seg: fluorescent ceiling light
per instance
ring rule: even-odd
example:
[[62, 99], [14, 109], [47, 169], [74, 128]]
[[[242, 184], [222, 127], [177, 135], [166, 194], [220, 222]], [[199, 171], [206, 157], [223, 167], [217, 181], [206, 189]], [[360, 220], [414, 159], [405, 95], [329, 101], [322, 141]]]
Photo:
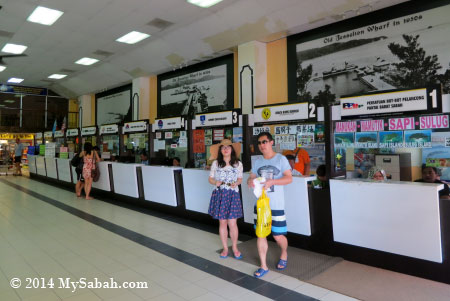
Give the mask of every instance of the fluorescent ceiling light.
[[68, 75], [60, 74], [53, 74], [51, 75], [47, 78], [56, 79], [61, 79], [67, 76]]
[[13, 78], [15, 77], [11, 78], [6, 82], [13, 83], [20, 83], [25, 79], [17, 78]]
[[133, 31], [117, 39], [116, 41], [129, 44], [134, 44], [151, 36], [148, 34], [143, 33], [135, 31]]
[[21, 45], [11, 44], [9, 43], [5, 45], [1, 51], [7, 53], [18, 54], [22, 54], [27, 48], [27, 46]]
[[31, 22], [38, 23], [45, 25], [52, 25], [63, 13], [62, 11], [46, 8], [47, 7], [38, 6], [31, 14], [27, 19], [27, 21]]
[[91, 58], [85, 57], [75, 62], [76, 64], [87, 65], [91, 65], [99, 61], [99, 60]]
[[191, 3], [191, 4], [205, 8], [211, 7], [212, 6], [222, 1], [223, 0], [187, 0], [187, 2]]
[[4, 71], [6, 68], [5, 66], [0, 66], [0, 72]]

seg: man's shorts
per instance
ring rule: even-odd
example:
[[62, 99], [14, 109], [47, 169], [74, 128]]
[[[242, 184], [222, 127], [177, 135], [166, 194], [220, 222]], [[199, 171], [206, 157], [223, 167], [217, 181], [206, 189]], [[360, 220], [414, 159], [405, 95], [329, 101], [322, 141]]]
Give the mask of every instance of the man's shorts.
[[14, 159], [15, 164], [16, 163], [21, 162], [21, 156], [15, 156]]
[[[284, 235], [288, 234], [287, 233], [287, 225], [284, 210], [271, 210], [272, 214], [272, 224], [271, 231], [273, 236]], [[256, 230], [256, 222], [257, 216], [256, 205], [254, 208], [254, 227]]]

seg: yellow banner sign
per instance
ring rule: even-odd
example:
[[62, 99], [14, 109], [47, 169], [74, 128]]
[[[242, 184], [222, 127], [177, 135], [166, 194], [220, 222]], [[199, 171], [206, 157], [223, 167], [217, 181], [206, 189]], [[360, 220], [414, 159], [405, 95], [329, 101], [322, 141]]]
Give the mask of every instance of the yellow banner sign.
[[30, 140], [34, 139], [34, 135], [32, 134], [13, 133], [3, 133], [1, 134], [0, 135], [0, 139], [6, 140], [11, 139], [15, 139], [17, 138], [26, 140]]

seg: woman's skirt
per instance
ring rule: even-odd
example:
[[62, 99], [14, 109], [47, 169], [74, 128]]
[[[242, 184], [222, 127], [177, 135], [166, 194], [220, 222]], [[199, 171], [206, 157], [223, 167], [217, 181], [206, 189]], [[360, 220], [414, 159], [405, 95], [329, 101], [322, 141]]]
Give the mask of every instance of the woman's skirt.
[[242, 205], [239, 192], [232, 189], [222, 189], [216, 188], [212, 193], [208, 214], [212, 216], [215, 219], [223, 220], [232, 219], [236, 219], [242, 217], [243, 215]]

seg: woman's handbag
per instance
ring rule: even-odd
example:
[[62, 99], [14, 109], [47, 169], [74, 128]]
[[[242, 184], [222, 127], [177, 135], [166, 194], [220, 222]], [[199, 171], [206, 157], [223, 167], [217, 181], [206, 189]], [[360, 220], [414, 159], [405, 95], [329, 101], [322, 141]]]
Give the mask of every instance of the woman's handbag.
[[97, 162], [95, 160], [95, 154], [94, 156], [93, 169], [91, 171], [91, 176], [93, 180], [93, 182], [97, 182], [99, 180], [100, 174], [100, 173]]

